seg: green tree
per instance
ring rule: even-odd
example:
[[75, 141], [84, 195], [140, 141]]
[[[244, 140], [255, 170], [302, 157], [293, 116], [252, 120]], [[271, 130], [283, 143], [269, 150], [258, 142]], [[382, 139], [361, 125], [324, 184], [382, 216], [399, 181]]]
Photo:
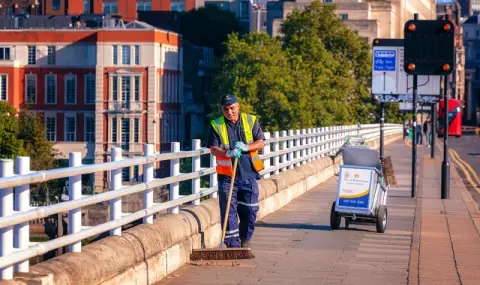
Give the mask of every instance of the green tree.
[[7, 103], [0, 101], [0, 158], [8, 158], [13, 159], [18, 156], [26, 154], [23, 147], [23, 141], [18, 138], [19, 127], [16, 109]]
[[23, 148], [25, 149], [25, 153], [31, 158], [31, 169], [36, 170], [51, 169], [58, 166], [55, 156], [58, 152], [54, 148], [53, 143], [46, 140], [45, 131], [42, 117], [41, 117], [36, 113], [24, 109], [20, 111], [19, 120], [19, 125], [18, 138], [23, 141]]
[[202, 8], [192, 10], [181, 14], [181, 33], [183, 38], [199, 46], [207, 46], [213, 48], [215, 56], [222, 56], [225, 50], [224, 42], [226, 42], [228, 34], [236, 32], [237, 33], [241, 33], [248, 32], [241, 25], [234, 13], [215, 6], [210, 5]]

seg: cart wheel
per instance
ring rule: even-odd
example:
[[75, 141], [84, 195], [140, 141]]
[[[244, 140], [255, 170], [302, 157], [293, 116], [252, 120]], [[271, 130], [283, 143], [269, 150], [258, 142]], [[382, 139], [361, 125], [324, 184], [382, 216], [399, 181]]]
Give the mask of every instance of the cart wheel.
[[332, 229], [332, 230], [336, 230], [339, 228], [341, 221], [341, 217], [335, 210], [335, 208], [336, 202], [333, 202], [331, 210], [330, 221], [330, 225]]
[[386, 206], [382, 205], [378, 208], [377, 215], [376, 228], [378, 233], [384, 233], [386, 229], [387, 225], [387, 211], [388, 213]]

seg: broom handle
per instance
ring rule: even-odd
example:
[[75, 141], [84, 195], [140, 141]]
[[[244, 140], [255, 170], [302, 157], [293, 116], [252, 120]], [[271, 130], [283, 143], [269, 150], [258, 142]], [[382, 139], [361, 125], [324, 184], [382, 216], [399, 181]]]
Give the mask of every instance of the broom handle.
[[238, 158], [235, 158], [234, 161], [233, 172], [231, 180], [231, 183], [229, 191], [228, 201], [226, 205], [226, 211], [225, 215], [223, 228], [222, 233], [222, 237], [221, 241], [223, 244], [225, 236], [227, 224], [230, 207], [231, 200], [233, 191], [234, 184], [236, 173], [237, 166], [238, 162]]

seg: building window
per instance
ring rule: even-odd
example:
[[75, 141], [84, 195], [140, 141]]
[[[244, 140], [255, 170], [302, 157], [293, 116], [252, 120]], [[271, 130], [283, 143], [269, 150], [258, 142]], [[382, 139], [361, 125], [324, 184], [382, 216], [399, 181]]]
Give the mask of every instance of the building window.
[[95, 76], [91, 74], [85, 76], [85, 103], [88, 104], [94, 104], [95, 102], [96, 93], [95, 90]]
[[7, 101], [7, 75], [3, 75], [5, 74], [1, 75], [0, 76], [0, 100], [5, 101]]
[[10, 60], [10, 47], [0, 47], [0, 60]]
[[137, 143], [139, 142], [139, 118], [135, 118], [134, 121], [134, 142]]
[[26, 97], [25, 99], [27, 104], [36, 104], [36, 99], [37, 83], [37, 79], [36, 75], [32, 74], [28, 74], [27, 76], [26, 74]]
[[83, 1], [84, 5], [84, 14], [89, 14], [91, 13], [90, 0], [85, 0]]
[[139, 55], [140, 49], [138, 45], [135, 45], [134, 54], [135, 52], [134, 56], [135, 54], [135, 64], [137, 65], [141, 64], [139, 62]]
[[230, 10], [230, 2], [224, 1], [205, 1], [204, 4], [206, 6], [216, 6], [221, 9], [226, 10]]
[[118, 99], [118, 78], [117, 76], [113, 76], [112, 79], [112, 99], [113, 101], [117, 101]]
[[75, 117], [66, 117], [65, 120], [65, 140], [68, 141], [73, 142], [75, 141], [76, 133]]
[[122, 46], [122, 64], [125, 65], [129, 65], [130, 63], [130, 46]]
[[49, 65], [54, 65], [56, 62], [56, 47], [54, 46], [48, 46], [48, 59], [47, 61]]
[[128, 108], [130, 101], [130, 77], [128, 76], [123, 76], [121, 77], [122, 81], [122, 107], [127, 108]]
[[60, 10], [60, 0], [52, 0], [52, 9], [55, 10]]
[[139, 181], [139, 166], [137, 165], [134, 166], [134, 171], [133, 176], [134, 174], [133, 178], [136, 180], [134, 181]]
[[113, 64], [116, 65], [118, 64], [118, 47], [119, 46], [115, 45], [113, 47]]
[[348, 20], [348, 14], [339, 14], [339, 18], [342, 20]]
[[135, 96], [134, 100], [136, 101], [140, 101], [140, 78], [139, 76], [135, 76], [134, 79], [135, 86], [133, 87], [135, 88], [134, 91], [134, 96]]
[[184, 0], [182, 1], [171, 1], [170, 5], [171, 7], [171, 11], [182, 12], [186, 11], [185, 6], [185, 2]]
[[130, 168], [128, 167], [124, 167], [126, 168], [122, 168], [122, 181], [129, 181]]
[[117, 142], [117, 118], [112, 118], [112, 142], [115, 143]]
[[76, 102], [76, 75], [68, 75], [66, 76], [65, 77], [65, 103], [68, 104], [75, 104]]
[[115, 2], [103, 2], [103, 10], [106, 15], [115, 14], [119, 13], [118, 12], [118, 5], [117, 1], [113, 1]]
[[36, 46], [28, 46], [28, 64], [36, 64]]
[[249, 13], [250, 3], [247, 1], [241, 1], [240, 4], [240, 12], [239, 17], [245, 19], [245, 18], [249, 18]]
[[56, 75], [53, 74], [49, 74], [45, 76], [46, 88], [46, 92], [45, 90], [46, 95], [45, 102], [47, 104], [56, 104], [57, 102], [57, 92]]
[[137, 1], [136, 7], [137, 11], [151, 11], [152, 9], [152, 5], [151, 1]]
[[86, 117], [85, 120], [85, 140], [88, 142], [94, 142], [95, 140], [95, 121], [93, 117]]
[[45, 128], [46, 126], [46, 137], [47, 141], [56, 141], [56, 117], [46, 117]]
[[126, 118], [123, 118], [122, 121], [122, 128], [121, 132], [122, 142], [121, 146], [125, 151], [129, 151], [130, 135], [130, 119]]

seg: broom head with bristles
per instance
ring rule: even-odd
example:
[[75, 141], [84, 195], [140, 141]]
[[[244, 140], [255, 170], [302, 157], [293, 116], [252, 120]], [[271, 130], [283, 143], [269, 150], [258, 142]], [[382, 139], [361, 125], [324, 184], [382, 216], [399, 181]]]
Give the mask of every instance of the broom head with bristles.
[[194, 249], [190, 256], [190, 260], [198, 261], [199, 260], [225, 260], [248, 259], [254, 259], [255, 257], [250, 248], [215, 248], [211, 249]]
[[388, 185], [394, 186], [398, 187], [399, 186], [395, 178], [395, 176], [393, 164], [390, 156], [386, 156], [381, 162], [382, 162], [383, 174], [384, 174], [385, 182]]

